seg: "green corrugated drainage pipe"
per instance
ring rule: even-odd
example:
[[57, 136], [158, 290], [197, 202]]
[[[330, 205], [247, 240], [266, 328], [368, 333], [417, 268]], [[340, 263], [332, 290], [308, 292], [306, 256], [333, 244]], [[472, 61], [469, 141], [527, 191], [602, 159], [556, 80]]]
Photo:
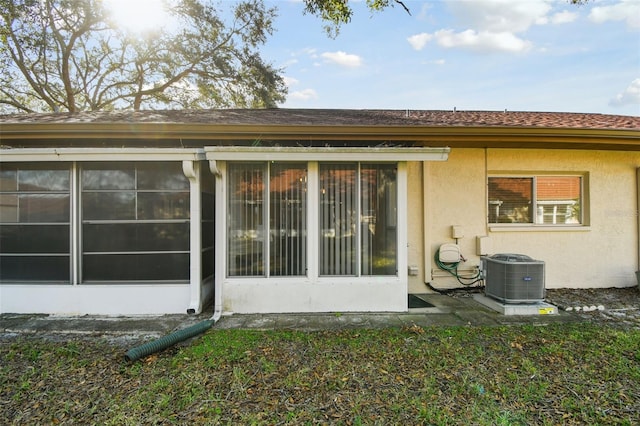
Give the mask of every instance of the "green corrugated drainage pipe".
[[165, 349], [187, 339], [198, 335], [205, 332], [214, 325], [216, 321], [213, 319], [209, 319], [184, 329], [178, 330], [168, 335], [153, 341], [131, 349], [125, 353], [125, 359], [129, 361], [134, 361], [151, 354]]

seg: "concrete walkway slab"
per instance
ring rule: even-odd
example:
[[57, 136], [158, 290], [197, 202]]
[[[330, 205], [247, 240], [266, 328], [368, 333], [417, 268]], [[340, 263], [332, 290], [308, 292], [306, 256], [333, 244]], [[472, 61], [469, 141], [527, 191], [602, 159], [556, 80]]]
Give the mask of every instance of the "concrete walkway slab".
[[[487, 308], [470, 297], [453, 297], [437, 294], [421, 295], [434, 307], [412, 309], [406, 312], [383, 312], [288, 314], [248, 314], [223, 316], [214, 327], [218, 329], [295, 330], [307, 331], [396, 327], [486, 326], [532, 324], [545, 324], [559, 322], [583, 321], [580, 316], [562, 311], [556, 315], [521, 316], [515, 315], [506, 316]], [[147, 317], [101, 317], [91, 316], [69, 317], [41, 315], [0, 314], [0, 338], [9, 338], [22, 335], [55, 336], [59, 337], [70, 336], [103, 337], [109, 339], [148, 340], [158, 338], [177, 330], [191, 326], [212, 316], [210, 311], [196, 316], [178, 315], [170, 315]]]

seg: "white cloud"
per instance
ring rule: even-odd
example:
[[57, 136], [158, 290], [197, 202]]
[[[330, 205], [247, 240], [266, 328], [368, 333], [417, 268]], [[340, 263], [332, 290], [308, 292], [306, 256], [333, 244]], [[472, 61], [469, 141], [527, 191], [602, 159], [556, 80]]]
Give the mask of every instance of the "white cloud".
[[541, 24], [549, 22], [547, 15], [552, 8], [550, 0], [530, 0], [526, 1], [514, 0], [477, 0], [469, 1], [449, 0], [448, 5], [450, 9], [462, 24], [471, 28], [476, 28], [481, 31], [496, 32], [510, 32], [515, 33], [525, 31], [534, 24]]
[[299, 80], [296, 79], [292, 77], [284, 76], [283, 79], [286, 86], [289, 87], [299, 84]]
[[[304, 89], [302, 90], [295, 91], [288, 93], [288, 100], [306, 101], [316, 99], [318, 98], [317, 92], [313, 89]], [[289, 87], [295, 86], [300, 83], [298, 79], [287, 76], [283, 77], [285, 84]]]
[[551, 18], [551, 23], [556, 24], [561, 24], [570, 23], [576, 20], [578, 16], [576, 13], [565, 10], [564, 11], [554, 14]]
[[288, 67], [296, 64], [300, 61], [297, 60], [299, 59], [294, 58], [287, 60], [283, 65], [284, 67]]
[[433, 36], [427, 33], [416, 34], [411, 36], [407, 38], [407, 40], [414, 50], [420, 51], [424, 48], [427, 43], [431, 40]]
[[434, 60], [423, 60], [421, 63], [424, 65], [431, 65], [442, 66], [446, 64], [446, 63], [445, 59], [436, 59]]
[[609, 106], [618, 107], [637, 104], [640, 105], [640, 78], [637, 78], [631, 82], [631, 83], [624, 91], [620, 93], [614, 98], [609, 102]]
[[528, 51], [531, 47], [531, 42], [522, 39], [509, 32], [492, 32], [484, 31], [478, 32], [471, 29], [456, 33], [452, 30], [439, 30], [433, 35], [439, 45], [446, 48], [465, 48], [476, 51], [488, 52], [497, 51], [517, 53]]
[[308, 47], [303, 49], [299, 52], [302, 54], [305, 54], [310, 56], [314, 58], [317, 57], [317, 50], [314, 48]]
[[314, 89], [306, 89], [298, 91], [292, 92], [288, 94], [288, 100], [293, 100], [304, 101], [316, 99], [318, 98], [317, 93]]
[[519, 53], [528, 51], [533, 47], [533, 43], [517, 35], [526, 31], [533, 25], [560, 24], [571, 22], [577, 19], [577, 14], [566, 10], [551, 15], [553, 0], [529, 0], [525, 1], [503, 0], [476, 0], [470, 1], [448, 0], [448, 7], [456, 18], [458, 23], [466, 26], [467, 30], [463, 31], [455, 31], [451, 29], [442, 29], [432, 34], [426, 33], [415, 34], [407, 39], [412, 48], [419, 51], [423, 49], [430, 41], [434, 40], [441, 46], [447, 48], [464, 48], [481, 52], [496, 52]]
[[594, 7], [589, 14], [589, 19], [596, 23], [602, 23], [608, 21], [626, 21], [627, 26], [631, 28], [640, 29], [640, 2], [637, 0], [623, 0], [618, 3], [613, 5]]
[[362, 58], [357, 55], [351, 54], [341, 51], [336, 52], [326, 52], [321, 54], [321, 57], [327, 62], [333, 63], [342, 66], [350, 68], [356, 68], [362, 65]]

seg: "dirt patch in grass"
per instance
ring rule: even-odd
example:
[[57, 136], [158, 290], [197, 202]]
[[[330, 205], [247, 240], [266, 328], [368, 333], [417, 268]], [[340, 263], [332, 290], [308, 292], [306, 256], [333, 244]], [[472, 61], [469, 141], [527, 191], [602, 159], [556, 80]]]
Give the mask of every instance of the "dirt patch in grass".
[[640, 290], [637, 286], [627, 288], [583, 289], [547, 289], [546, 300], [564, 310], [573, 312], [587, 321], [595, 322], [621, 328], [631, 328], [640, 329]]

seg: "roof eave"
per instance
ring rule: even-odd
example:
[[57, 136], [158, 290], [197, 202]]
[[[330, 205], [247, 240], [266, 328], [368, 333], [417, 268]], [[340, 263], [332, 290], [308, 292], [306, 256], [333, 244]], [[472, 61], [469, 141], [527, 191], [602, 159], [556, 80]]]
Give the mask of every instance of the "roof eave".
[[59, 139], [134, 139], [169, 140], [173, 139], [204, 140], [249, 140], [253, 139], [268, 140], [347, 140], [411, 141], [428, 146], [472, 147], [483, 148], [498, 147], [543, 148], [606, 149], [640, 150], [640, 130], [619, 129], [563, 128], [539, 127], [483, 126], [351, 126], [223, 124], [197, 123], [151, 123], [133, 122], [95, 123], [5, 123], [0, 128], [0, 140]]

